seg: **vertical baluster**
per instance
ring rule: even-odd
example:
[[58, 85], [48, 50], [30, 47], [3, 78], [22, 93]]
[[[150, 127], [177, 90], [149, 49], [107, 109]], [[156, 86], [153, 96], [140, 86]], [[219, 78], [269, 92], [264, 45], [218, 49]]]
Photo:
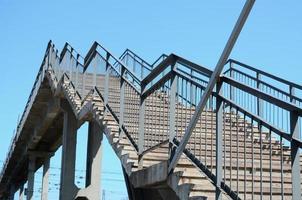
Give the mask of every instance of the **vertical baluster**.
[[[297, 111], [291, 111], [290, 114], [290, 132], [292, 136], [295, 140], [291, 140], [291, 166], [292, 176], [291, 174], [292, 180], [292, 195], [293, 199], [300, 199], [301, 197], [301, 191], [300, 164], [300, 149], [299, 144], [297, 140], [299, 141], [300, 137], [299, 122], [299, 115]], [[294, 98], [295, 92], [294, 87], [290, 86], [290, 97], [291, 103], [295, 104], [296, 102]]]
[[270, 176], [269, 174], [270, 178], [270, 200], [272, 200], [272, 135], [271, 128], [269, 128], [269, 146], [270, 144], [269, 155], [270, 155], [269, 160], [270, 172], [269, 170]]
[[232, 131], [232, 105], [230, 105], [230, 114], [229, 112], [230, 118], [230, 143], [229, 141], [230, 145], [229, 147], [230, 149], [230, 187], [232, 190], [232, 159], [233, 161], [232, 156], [232, 134], [233, 136]]
[[244, 112], [244, 119], [243, 117], [244, 123], [243, 121], [244, 125], [243, 127], [244, 131], [243, 133], [244, 135], [243, 134], [244, 141], [244, 199], [248, 199], [246, 197], [246, 179], [247, 181], [246, 172], [246, 136], [247, 138], [246, 129], [246, 115]]
[[[261, 117], [263, 117], [263, 111], [262, 113], [263, 105], [262, 99], [258, 98], [257, 99], [257, 115]], [[261, 81], [260, 83], [261, 79], [261, 75], [258, 71], [256, 74], [257, 84], [257, 89], [259, 89], [260, 91], [261, 87]]]
[[119, 138], [122, 139], [122, 127], [124, 123], [124, 115], [125, 107], [124, 109], [125, 105], [125, 82], [124, 78], [125, 68], [122, 64], [121, 68], [120, 87], [120, 111], [119, 128]]
[[[172, 161], [173, 154], [174, 152], [172, 148], [173, 148], [173, 141], [175, 137], [176, 133], [176, 122], [175, 124], [176, 118], [175, 114], [176, 110], [176, 99], [177, 83], [177, 76], [175, 75], [174, 74], [171, 78], [171, 87], [170, 98], [169, 119], [169, 156]], [[175, 66], [175, 65], [176, 64], [172, 65], [172, 71]]]
[[109, 93], [109, 81], [110, 66], [109, 61], [110, 55], [107, 51], [106, 56], [106, 66], [105, 71], [106, 69], [105, 74], [105, 82], [104, 97], [105, 109], [106, 111], [106, 107], [108, 103]]
[[[211, 161], [211, 171], [213, 171], [213, 146], [214, 145], [213, 142], [213, 136], [215, 132], [214, 131], [213, 120], [214, 122], [214, 108], [213, 101], [213, 97], [212, 95], [208, 98], [210, 99], [210, 103], [211, 109], [210, 108], [211, 114], [211, 136], [210, 134], [211, 142], [211, 153], [210, 157]], [[202, 117], [202, 114], [201, 115]]]
[[205, 121], [204, 119], [205, 130], [205, 164], [207, 167], [207, 159], [208, 143], [207, 139], [208, 131], [208, 123], [207, 125], [208, 119], [208, 111], [209, 113], [208, 106], [209, 108], [208, 103], [210, 101], [208, 101], [206, 106], [205, 109], [205, 113], [204, 111], [205, 115]]
[[[233, 102], [235, 98], [234, 95], [234, 88], [230, 83], [230, 98]], [[234, 62], [230, 61], [230, 77], [233, 78], [234, 78], [233, 63]]]
[[[139, 169], [142, 169], [143, 167], [143, 158], [142, 154], [144, 150], [144, 142], [145, 134], [144, 136], [145, 128], [145, 106], [146, 98], [145, 98], [141, 95], [140, 96], [139, 114], [139, 129], [138, 142], [139, 158], [138, 162], [139, 166], [138, 165]], [[142, 94], [144, 90], [145, 86], [146, 85], [141, 85], [141, 94]]]
[[238, 112], [238, 108], [236, 108], [236, 154], [237, 160], [236, 164], [237, 166], [237, 170], [236, 168], [237, 172], [235, 173], [237, 173], [236, 178], [237, 178], [236, 182], [237, 180], [236, 185], [237, 194], [239, 197], [239, 129], [238, 125], [239, 127], [239, 122], [238, 118], [239, 118]]
[[284, 183], [283, 168], [283, 163], [284, 165], [283, 159], [284, 161], [283, 156], [283, 139], [281, 135], [280, 138], [280, 149], [281, 147], [280, 152], [281, 156], [280, 154], [281, 159], [280, 160], [281, 176], [281, 200], [285, 199], [284, 198]]
[[79, 77], [79, 72], [80, 66], [79, 59], [80, 55], [78, 54], [77, 53], [76, 66], [76, 73], [75, 77], [76, 75], [75, 80], [75, 90], [79, 92], [79, 78], [78, 75]]
[[[220, 94], [221, 96], [222, 94], [222, 84], [221, 82], [217, 82], [216, 88], [216, 92], [218, 93], [216, 100], [216, 200], [219, 199], [221, 199], [221, 193], [222, 173], [222, 151], [223, 145], [222, 147], [223, 131], [223, 105], [222, 101], [219, 97]], [[211, 165], [212, 163], [212, 158], [213, 156], [211, 154]], [[213, 124], [213, 121], [211, 121], [211, 124]], [[214, 108], [213, 111], [211, 112], [214, 112]], [[213, 134], [214, 133], [210, 134], [213, 135]]]
[[73, 57], [73, 48], [71, 48], [69, 65], [70, 77], [69, 75], [70, 82], [73, 82], [73, 70], [75, 62], [73, 61], [75, 61]]
[[263, 146], [262, 131], [262, 124], [263, 123], [259, 122], [259, 126], [260, 138], [260, 195], [262, 200], [263, 194], [263, 179], [262, 181], [263, 175], [263, 166], [262, 164], [263, 160], [262, 156], [263, 156], [262, 150]]
[[255, 174], [254, 166], [254, 120], [252, 117], [251, 122], [251, 138], [252, 154], [252, 199], [254, 199], [254, 172]]
[[223, 142], [223, 151], [224, 163], [223, 167], [224, 173], [224, 183], [226, 186], [226, 110], [225, 112], [226, 106], [226, 104], [227, 103], [223, 102], [223, 139], [224, 137]]

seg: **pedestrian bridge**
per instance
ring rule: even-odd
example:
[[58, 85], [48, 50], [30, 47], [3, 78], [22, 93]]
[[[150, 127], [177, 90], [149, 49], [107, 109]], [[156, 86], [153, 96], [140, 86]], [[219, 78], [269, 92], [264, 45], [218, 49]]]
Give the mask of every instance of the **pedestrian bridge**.
[[[302, 86], [232, 59], [228, 60], [203, 110], [198, 110], [198, 105], [201, 100], [213, 72], [207, 68], [174, 54], [160, 56], [152, 65], [128, 49], [118, 58], [102, 46], [95, 42], [85, 57], [80, 56], [67, 42], [60, 54], [50, 41], [22, 116], [10, 145], [0, 176], [0, 199], [12, 199], [15, 192], [20, 189], [20, 200], [24, 194], [24, 183], [27, 182], [26, 199], [33, 199], [34, 175], [38, 168], [43, 167], [42, 199], [47, 200], [49, 167], [50, 160], [58, 148], [62, 146], [60, 193], [60, 200], [83, 199], [100, 199], [100, 166], [102, 138], [106, 136], [121, 163], [130, 200], [178, 199], [182, 200], [213, 199], [217, 198], [228, 199], [301, 199], [301, 146]], [[76, 137], [77, 131], [84, 122], [89, 122], [86, 168], [86, 188], [80, 189], [75, 184]], [[188, 126], [193, 126], [192, 130], [188, 132]]]

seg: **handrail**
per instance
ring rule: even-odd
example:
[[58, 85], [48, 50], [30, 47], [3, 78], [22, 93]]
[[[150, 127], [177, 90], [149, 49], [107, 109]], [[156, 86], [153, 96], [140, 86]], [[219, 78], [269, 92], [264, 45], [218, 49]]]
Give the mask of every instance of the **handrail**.
[[141, 84], [145, 86], [152, 82], [155, 78], [163, 72], [166, 68], [175, 63], [178, 63], [190, 68], [190, 69], [194, 70], [200, 74], [206, 76], [206, 77], [210, 77], [212, 73], [212, 71], [202, 66], [185, 59], [179, 56], [174, 54], [170, 54], [166, 59], [161, 62], [155, 67], [153, 69], [141, 82]]
[[[238, 83], [239, 87], [248, 92], [260, 98], [261, 97], [265, 100], [271, 101], [268, 99], [272, 99], [274, 101], [278, 101], [278, 105], [283, 108], [287, 108], [290, 111], [297, 111], [302, 117], [302, 109], [293, 104], [280, 100], [270, 95], [264, 93], [259, 90], [244, 85], [238, 82], [237, 81], [223, 75], [221, 77], [221, 81], [224, 83], [228, 83], [235, 87]], [[244, 113], [254, 119], [260, 122], [264, 125], [271, 128], [271, 130], [278, 134], [284, 138], [289, 141], [296, 140], [302, 148], [302, 141], [291, 137], [289, 134], [283, 131], [276, 127], [272, 124], [268, 122], [263, 118], [259, 116], [252, 113], [244, 108], [240, 106], [235, 102], [229, 99], [222, 95], [221, 95], [214, 91], [212, 91], [212, 95], [221, 99], [225, 102], [229, 104], [233, 107]], [[195, 85], [199, 87], [204, 90], [206, 88], [205, 87], [201, 85], [195, 80], [185, 76], [176, 71], [178, 77], [179, 76], [180, 76], [184, 79], [191, 82]]]
[[174, 62], [176, 61], [176, 58], [174, 54], [170, 54], [166, 59], [161, 62], [154, 68], [153, 69], [141, 82], [141, 85], [144, 86], [145, 86], [150, 83], [159, 75], [168, 67]]
[[234, 63], [242, 67], [253, 71], [260, 74], [268, 77], [278, 81], [285, 84], [289, 86], [292, 86], [298, 89], [302, 90], [302, 86], [290, 81], [284, 79], [271, 74], [259, 69], [255, 68], [251, 66], [238, 61], [233, 59], [229, 59], [227, 63]]
[[163, 54], [159, 57], [157, 57], [159, 58], [155, 60], [151, 65], [153, 68], [155, 66], [157, 62], [158, 62], [162, 59], [163, 60], [167, 58], [169, 56], [165, 54]]
[[271, 103], [272, 102], [273, 104], [283, 108], [289, 111], [293, 111], [298, 112], [299, 115], [302, 115], [302, 108], [301, 108], [297, 106], [293, 103], [290, 103], [277, 98], [266, 93], [258, 89], [251, 87], [239, 82], [232, 78], [231, 78], [224, 75], [220, 77], [222, 81], [240, 89], [244, 91]]
[[135, 60], [137, 60], [137, 59], [141, 61], [141, 63], [145, 64], [150, 68], [148, 68], [151, 72], [152, 68], [152, 65], [150, 64], [142, 58], [135, 53], [129, 49], [127, 48], [119, 58], [120, 60], [128, 54], [130, 56]]

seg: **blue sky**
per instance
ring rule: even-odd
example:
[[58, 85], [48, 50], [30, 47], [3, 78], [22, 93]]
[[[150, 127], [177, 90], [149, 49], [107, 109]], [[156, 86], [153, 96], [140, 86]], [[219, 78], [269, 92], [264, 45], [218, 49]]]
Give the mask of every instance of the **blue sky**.
[[[175, 53], [210, 68], [214, 67], [245, 1], [234, 0], [224, 1], [188, 1], [172, 0], [162, 1], [158, 0], [148, 1], [120, 1], [116, 0], [104, 1], [64, 1], [54, 0], [45, 2], [41, 1], [24, 1], [0, 0], [0, 58], [1, 62], [0, 97], [0, 136], [0, 165], [5, 158], [9, 142], [15, 129], [18, 116], [22, 113], [44, 53], [48, 40], [52, 39], [60, 50], [67, 40], [75, 49], [84, 55], [90, 47], [93, 41], [97, 41], [109, 49], [117, 56], [121, 54], [125, 48], [130, 48], [148, 61], [152, 62], [162, 53]], [[301, 64], [302, 32], [302, 2], [298, 0], [288, 1], [265, 0], [267, 1], [257, 1], [232, 53], [231, 57], [292, 81], [301, 84], [302, 68]], [[109, 146], [105, 145], [104, 150], [103, 173], [103, 187], [107, 190], [106, 199], [118, 200], [125, 196], [126, 192], [120, 172], [120, 166]], [[53, 173], [57, 174], [55, 167], [60, 167], [60, 151], [52, 161]], [[77, 166], [81, 171], [84, 165], [80, 162]], [[37, 185], [40, 178], [37, 172]]]

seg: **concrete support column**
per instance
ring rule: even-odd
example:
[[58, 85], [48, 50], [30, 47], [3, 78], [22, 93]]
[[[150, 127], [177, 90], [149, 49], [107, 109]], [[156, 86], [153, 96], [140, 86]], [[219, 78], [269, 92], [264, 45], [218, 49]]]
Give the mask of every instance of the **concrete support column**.
[[102, 144], [103, 131], [100, 127], [96, 122], [90, 122], [89, 124], [88, 141], [87, 148], [86, 177], [86, 187], [91, 187], [91, 192], [95, 194], [95, 198], [93, 199], [100, 199], [101, 187], [100, 189], [101, 179], [101, 165], [102, 153], [102, 149], [101, 142]]
[[27, 192], [27, 200], [33, 200], [34, 183], [35, 169], [35, 164], [36, 158], [37, 157], [29, 155], [28, 171], [28, 175]]
[[24, 196], [24, 186], [22, 185], [19, 190], [19, 200], [23, 200]]
[[101, 145], [103, 137], [103, 128], [99, 126], [100, 125], [96, 122], [92, 121], [93, 122], [89, 122], [88, 138], [87, 149], [86, 172], [86, 188], [82, 189], [78, 192], [77, 197], [85, 197], [89, 199], [89, 200], [100, 199], [101, 197], [101, 169], [102, 151], [102, 147]]
[[60, 200], [70, 200], [74, 199], [75, 196], [77, 191], [77, 188], [74, 183], [75, 177], [75, 170], [76, 148], [76, 141], [77, 125], [77, 121], [75, 116], [73, 112], [69, 106], [65, 104], [63, 110], [64, 108], [64, 121], [63, 128], [62, 151], [61, 172], [60, 195]]
[[50, 158], [46, 158], [44, 162], [43, 169], [42, 186], [41, 200], [46, 200], [48, 199], [48, 195], [49, 179], [49, 170], [50, 162]]

